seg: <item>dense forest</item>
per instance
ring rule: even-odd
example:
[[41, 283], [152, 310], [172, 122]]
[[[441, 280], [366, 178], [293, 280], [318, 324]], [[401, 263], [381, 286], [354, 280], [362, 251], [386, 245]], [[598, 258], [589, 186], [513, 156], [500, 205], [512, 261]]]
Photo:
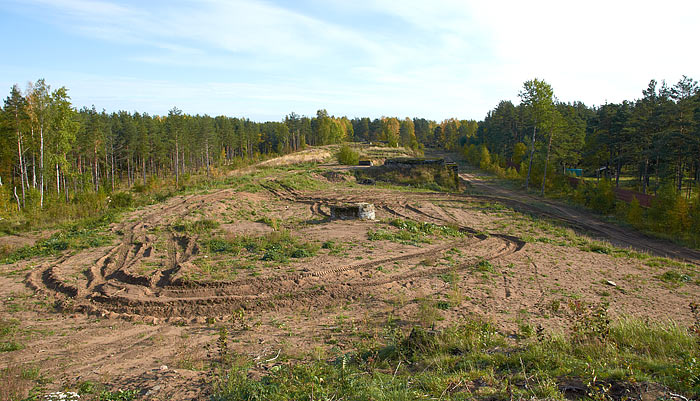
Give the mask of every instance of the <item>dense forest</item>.
[[566, 168], [581, 168], [584, 174], [610, 177], [620, 186], [620, 176], [635, 177], [625, 183], [647, 193], [669, 183], [690, 197], [700, 178], [700, 93], [697, 82], [685, 76], [673, 86], [651, 80], [640, 99], [592, 107], [579, 102], [565, 103], [557, 100], [550, 85], [537, 79], [524, 83], [518, 106], [509, 101], [501, 101], [482, 121], [449, 119], [439, 122], [418, 118], [350, 118], [330, 116], [324, 109], [311, 118], [291, 113], [281, 122], [255, 122], [245, 118], [186, 114], [175, 107], [162, 117], [123, 111], [109, 113], [86, 107], [77, 110], [71, 103], [67, 87], [52, 89], [42, 78], [23, 89], [16, 85], [11, 88], [0, 113], [0, 181], [5, 208], [41, 210], [49, 202], [69, 202], [80, 194], [92, 192], [108, 193], [116, 189], [148, 184], [149, 180], [171, 178], [179, 185], [183, 177], [194, 173], [211, 174], [212, 167], [235, 165], [262, 157], [292, 152], [310, 145], [324, 145], [348, 141], [383, 142], [390, 146], [404, 146], [418, 151], [430, 147], [462, 152], [477, 164], [523, 176], [527, 186], [546, 182], [564, 173]]
[[614, 185], [619, 186], [622, 174], [635, 176], [634, 185], [640, 192], [657, 191], [663, 184], [672, 183], [678, 191], [685, 190], [688, 197], [700, 178], [700, 93], [697, 82], [685, 76], [671, 88], [664, 82], [651, 81], [638, 100], [587, 108], [582, 102], [565, 103], [557, 101], [550, 86], [545, 82], [537, 79], [526, 82], [520, 94], [521, 102], [517, 107], [508, 101], [501, 101], [479, 125], [476, 137], [468, 139], [468, 143], [486, 146], [490, 153], [504, 159], [507, 165], [520, 165], [524, 160], [529, 167], [538, 167], [544, 174], [548, 166], [557, 167], [556, 171], [563, 172], [565, 168], [579, 167], [585, 174], [606, 176], [614, 180]]
[[291, 113], [281, 122], [255, 122], [245, 118], [234, 118], [223, 116], [189, 115], [176, 108], [171, 109], [166, 116], [158, 116], [122, 111], [109, 113], [91, 108], [76, 109], [71, 105], [67, 87], [53, 90], [42, 78], [23, 90], [17, 84], [11, 88], [0, 115], [0, 180], [19, 209], [43, 207], [47, 201], [69, 201], [75, 195], [91, 191], [109, 191], [138, 184], [144, 185], [152, 178], [174, 177], [177, 186], [182, 175], [201, 172], [209, 174], [213, 166], [236, 165], [244, 160], [254, 160], [262, 156], [283, 154], [301, 149], [307, 145], [321, 145], [353, 141], [383, 141], [392, 146], [402, 146], [419, 149], [423, 143], [430, 145], [442, 144], [444, 134], [434, 137], [434, 127], [444, 126], [451, 148], [455, 147], [459, 136], [467, 137], [476, 134], [476, 122], [447, 121], [440, 125], [423, 119], [409, 119], [385, 118], [379, 119], [335, 117], [320, 109], [312, 118]]

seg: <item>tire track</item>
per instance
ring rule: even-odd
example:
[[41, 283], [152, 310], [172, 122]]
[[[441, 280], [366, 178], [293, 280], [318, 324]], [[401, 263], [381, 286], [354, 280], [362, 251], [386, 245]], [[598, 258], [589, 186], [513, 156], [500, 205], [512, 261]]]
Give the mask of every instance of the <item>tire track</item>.
[[[92, 263], [86, 271], [87, 284], [82, 288], [68, 283], [60, 271], [73, 262], [70, 258], [62, 258], [33, 271], [27, 276], [27, 283], [37, 290], [52, 293], [58, 298], [72, 301], [76, 309], [92, 314], [153, 322], [165, 320], [174, 322], [211, 317], [228, 318], [237, 308], [256, 311], [333, 303], [340, 299], [351, 300], [367, 295], [367, 289], [431, 277], [451, 270], [468, 270], [479, 258], [494, 260], [519, 251], [525, 243], [512, 235], [484, 235], [469, 227], [457, 226], [461, 231], [469, 235], [465, 238], [446, 242], [416, 252], [355, 264], [333, 267], [321, 270], [259, 278], [212, 283], [183, 281], [178, 273], [190, 265], [192, 256], [198, 253], [197, 236], [169, 235], [165, 265], [150, 276], [139, 275], [132, 270], [154, 252], [156, 239], [148, 235], [148, 229], [183, 216], [205, 204], [224, 199], [233, 193], [229, 189], [208, 194], [177, 198], [155, 210], [146, 210], [137, 217], [137, 222], [119, 224], [113, 229], [124, 233], [120, 243], [103, 251]], [[455, 221], [439, 206], [427, 210], [412, 206], [408, 202], [385, 196], [375, 200], [375, 204], [381, 210], [406, 219], [428, 221], [456, 226]], [[323, 209], [324, 205], [362, 200], [354, 196], [310, 196], [280, 185], [281, 190], [268, 184], [263, 186], [272, 194], [285, 201], [308, 204], [313, 214], [329, 217]], [[453, 248], [461, 248], [463, 257], [467, 262], [457, 266], [422, 267], [413, 271], [402, 270], [397, 273], [379, 277], [372, 274], [379, 265], [402, 263], [412, 265], [429, 258], [436, 258]], [[451, 196], [428, 194], [433, 198], [455, 200]]]

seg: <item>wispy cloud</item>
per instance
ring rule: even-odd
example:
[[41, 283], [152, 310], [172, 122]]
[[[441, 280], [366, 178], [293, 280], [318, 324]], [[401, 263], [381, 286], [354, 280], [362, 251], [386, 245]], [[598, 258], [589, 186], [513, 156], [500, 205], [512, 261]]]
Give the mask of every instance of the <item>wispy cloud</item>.
[[[540, 76], [552, 83], [559, 98], [597, 104], [636, 97], [651, 78], [676, 80], [683, 73], [697, 77], [700, 53], [694, 51], [694, 38], [700, 35], [695, 19], [700, 13], [700, 4], [673, 0], [663, 2], [594, 0], [576, 4], [550, 0], [518, 1], [406, 0], [400, 3], [388, 0], [305, 0], [293, 3], [280, 0], [173, 0], [166, 2], [59, 0], [9, 0], [1, 7], [85, 38], [86, 42], [105, 44], [103, 55], [88, 54], [77, 63], [68, 63], [53, 75], [69, 78], [67, 84], [84, 104], [103, 102], [109, 108], [130, 108], [140, 105], [153, 112], [161, 112], [175, 104], [191, 112], [230, 113], [281, 117], [289, 111], [313, 113], [317, 107], [339, 114], [379, 116], [385, 114], [480, 118], [502, 98], [517, 100], [517, 91], [525, 80]], [[93, 68], [90, 59], [108, 55], [130, 72], [103, 64]], [[27, 71], [27, 66], [16, 65], [15, 71]]]

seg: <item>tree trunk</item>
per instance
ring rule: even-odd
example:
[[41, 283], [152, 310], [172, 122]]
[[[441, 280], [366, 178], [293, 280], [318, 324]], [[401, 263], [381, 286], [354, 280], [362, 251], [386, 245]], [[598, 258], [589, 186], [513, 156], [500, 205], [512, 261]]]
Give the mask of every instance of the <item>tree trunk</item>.
[[65, 199], [66, 203], [70, 202], [69, 201], [69, 192], [67, 184], [67, 179], [65, 173], [63, 173], [62, 176], [63, 180], [63, 184]]
[[644, 167], [643, 176], [642, 181], [643, 179], [643, 193], [645, 194], [647, 193], [648, 181], [648, 167], [649, 161], [648, 156], [645, 160]]
[[[109, 157], [109, 153], [106, 142], [104, 147], [105, 151], [105, 170], [106, 178], [109, 179], [111, 169], [110, 168]], [[113, 190], [114, 190], [113, 186], [112, 189]]]
[[37, 187], [37, 183], [36, 164], [36, 155], [33, 150], [32, 153], [32, 186], [35, 190]]
[[679, 156], [678, 160], [677, 169], [678, 182], [677, 187], [678, 192], [680, 193], [682, 188], [683, 173], [682, 168], [682, 158]]
[[24, 176], [26, 183], [25, 181], [25, 186], [28, 190], [30, 188], [30, 184], [28, 174], [28, 168], [26, 158], [24, 161]]
[[94, 174], [93, 178], [95, 190], [95, 192], [99, 192], [99, 187], [98, 166], [97, 145], [95, 142], [94, 149], [94, 167], [93, 165], [94, 170]]
[[531, 174], [531, 170], [535, 151], [536, 128], [536, 125], [537, 121], [535, 119], [535, 123], [533, 127], [533, 133], [531, 145], [531, 149], [528, 167], [528, 172], [527, 174], [525, 186], [526, 190], [529, 189], [529, 183]]
[[57, 163], [55, 164], [56, 168], [56, 180], [57, 190], [57, 194], [60, 194], [60, 179], [59, 164]]
[[550, 154], [552, 140], [553, 136], [553, 132], [550, 132], [550, 136], [549, 138], [547, 152], [544, 169], [542, 184], [541, 192], [541, 196], [543, 196], [544, 198], [545, 192], [546, 180], [547, 174], [548, 162]]
[[[131, 165], [131, 156], [127, 157], [127, 181], [128, 187], [131, 187], [132, 183], [131, 176], [132, 178]], [[127, 150], [128, 152], [128, 147]]]
[[18, 212], [21, 211], [20, 205], [20, 201], [18, 196], [17, 194], [17, 190], [15, 185], [14, 190], [14, 196], [16, 200], [18, 209]]
[[43, 126], [43, 122], [40, 126], [40, 159], [39, 172], [40, 178], [39, 176], [40, 196], [40, 208], [44, 209], [43, 208], [44, 192], [44, 170], [43, 172], [44, 164], [44, 145]]
[[111, 181], [112, 191], [114, 191], [115, 187], [115, 167], [114, 152], [113, 145], [112, 143], [111, 162]]
[[176, 137], [175, 145], [176, 143], [175, 164], [176, 186], [180, 185], [179, 184], [179, 145]]
[[206, 156], [206, 161], [207, 177], [210, 177], [210, 160], [209, 155], [208, 138], [205, 142]]
[[619, 182], [621, 166], [621, 156], [619, 150], [618, 152], [618, 156], [616, 166], [616, 188], [619, 188]]
[[[24, 173], [25, 175], [26, 170], [24, 166], [22, 154], [21, 137], [21, 132], [19, 128], [19, 122], [18, 122], [17, 134], [18, 154], [19, 162], [20, 176], [22, 195], [22, 203], [23, 207], [26, 206], [25, 201], [25, 178]], [[17, 116], [17, 111], [16, 114]]]

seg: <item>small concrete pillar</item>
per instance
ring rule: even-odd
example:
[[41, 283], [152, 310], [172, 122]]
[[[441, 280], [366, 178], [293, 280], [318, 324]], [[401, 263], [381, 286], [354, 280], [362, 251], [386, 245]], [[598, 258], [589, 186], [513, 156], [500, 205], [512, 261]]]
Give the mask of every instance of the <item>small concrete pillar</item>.
[[351, 219], [370, 220], [375, 220], [375, 209], [373, 204], [367, 203], [359, 203], [351, 205], [330, 205], [331, 217], [333, 219], [347, 220]]

